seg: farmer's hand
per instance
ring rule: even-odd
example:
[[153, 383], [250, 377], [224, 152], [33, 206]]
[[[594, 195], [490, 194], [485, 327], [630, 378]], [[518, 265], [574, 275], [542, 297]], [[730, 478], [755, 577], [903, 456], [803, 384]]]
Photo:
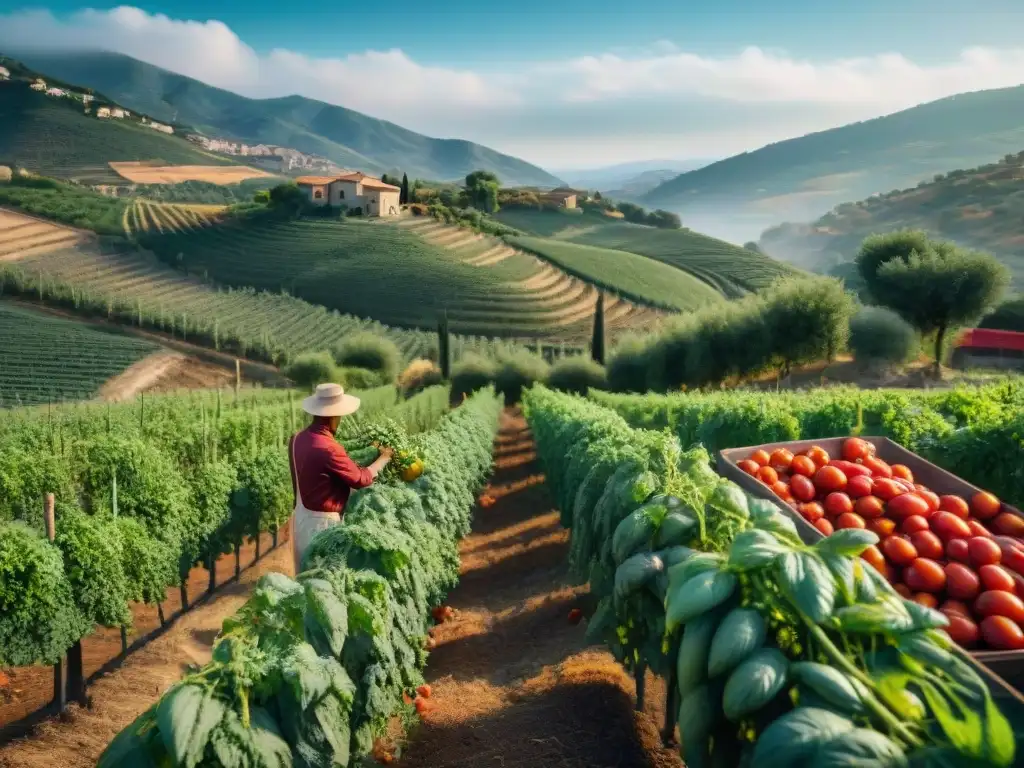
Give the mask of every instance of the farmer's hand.
[[379, 458], [386, 461], [390, 461], [394, 454], [394, 449], [391, 447], [382, 447], [380, 450], [380, 454]]

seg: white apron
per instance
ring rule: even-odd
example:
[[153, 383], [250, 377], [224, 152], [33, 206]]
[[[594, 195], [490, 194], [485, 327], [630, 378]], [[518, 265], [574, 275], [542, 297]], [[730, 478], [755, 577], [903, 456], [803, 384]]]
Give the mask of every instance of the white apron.
[[296, 504], [293, 516], [292, 545], [295, 571], [296, 575], [300, 572], [302, 558], [316, 534], [341, 523], [340, 513], [309, 510], [304, 506], [299, 488], [298, 473], [295, 465], [294, 448], [293, 442], [292, 451], [292, 471], [295, 478], [296, 498]]

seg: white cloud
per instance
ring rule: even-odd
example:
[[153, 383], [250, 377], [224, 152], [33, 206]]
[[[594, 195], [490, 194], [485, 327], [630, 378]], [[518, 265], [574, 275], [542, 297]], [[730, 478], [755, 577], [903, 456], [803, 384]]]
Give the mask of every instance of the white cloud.
[[720, 155], [855, 119], [863, 119], [960, 92], [1020, 84], [1024, 70], [1024, 49], [969, 48], [941, 63], [918, 64], [897, 53], [862, 58], [810, 61], [751, 46], [729, 56], [709, 57], [681, 51], [669, 40], [654, 41], [644, 49], [623, 49], [565, 60], [529, 62], [511, 72], [438, 67], [412, 60], [402, 50], [354, 51], [340, 58], [315, 58], [282, 48], [260, 56], [221, 21], [179, 20], [129, 7], [83, 11], [59, 19], [44, 10], [0, 14], [0, 48], [111, 49], [248, 96], [265, 97], [298, 94], [339, 104], [434, 135], [464, 137], [556, 165], [626, 161], [654, 155], [695, 156]]

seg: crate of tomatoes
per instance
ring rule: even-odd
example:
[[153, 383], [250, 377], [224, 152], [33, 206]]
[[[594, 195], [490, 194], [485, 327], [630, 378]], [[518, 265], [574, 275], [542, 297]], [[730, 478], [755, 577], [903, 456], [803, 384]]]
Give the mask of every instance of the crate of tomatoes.
[[856, 437], [793, 441], [720, 451], [719, 471], [755, 495], [772, 500], [794, 519], [805, 543], [811, 543], [839, 528], [863, 528], [878, 534], [880, 542], [861, 556], [884, 575], [904, 597], [942, 611], [949, 619], [948, 634], [979, 661], [1020, 688], [1024, 682], [1024, 516], [1020, 511], [886, 438]]

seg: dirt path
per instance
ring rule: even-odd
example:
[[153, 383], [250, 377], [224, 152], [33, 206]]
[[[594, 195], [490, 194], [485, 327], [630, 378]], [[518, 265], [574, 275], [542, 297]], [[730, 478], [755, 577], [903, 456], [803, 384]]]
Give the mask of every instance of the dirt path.
[[662, 748], [658, 733], [664, 692], [648, 681], [649, 712], [634, 713], [633, 681], [604, 649], [586, 647], [583, 624], [571, 626], [566, 618], [571, 608], [587, 604], [587, 587], [565, 586], [568, 538], [542, 480], [525, 420], [517, 413], [505, 412], [496, 447], [496, 472], [486, 492], [497, 500], [489, 508], [477, 510], [473, 532], [461, 544], [462, 581], [449, 598], [460, 617], [435, 629], [436, 646], [428, 661], [427, 677], [433, 688], [432, 705], [396, 765], [412, 768], [500, 767], [561, 768], [676, 768], [682, 764], [677, 755]]
[[[121, 667], [95, 680], [88, 689], [93, 704], [87, 709], [72, 705], [66, 716], [40, 724], [31, 736], [14, 741], [0, 749], [0, 768], [92, 768], [111, 739], [150, 705], [193, 664], [200, 665], [209, 660], [214, 640], [220, 630], [223, 619], [234, 613], [245, 601], [259, 577], [270, 570], [293, 574], [290, 544], [283, 542], [281, 546], [243, 572], [239, 581], [226, 584], [206, 603], [182, 615], [161, 635], [130, 655]], [[91, 674], [121, 649], [117, 631], [103, 630], [83, 641], [86, 674]], [[51, 669], [30, 668], [12, 676], [12, 686], [30, 685], [37, 671], [42, 671], [42, 686], [52, 685]], [[155, 608], [136, 606], [136, 628], [141, 634], [158, 626]], [[189, 579], [193, 595], [198, 596], [205, 585], [207, 571], [197, 568]], [[232, 556], [223, 558], [217, 564], [218, 581], [230, 579], [235, 562]], [[165, 609], [169, 617], [177, 609], [176, 590], [170, 590]], [[243, 565], [252, 560], [251, 546], [243, 550]]]
[[192, 358], [175, 351], [161, 351], [148, 356], [134, 364], [121, 373], [107, 381], [100, 389], [97, 396], [102, 400], [114, 402], [131, 399], [141, 392], [162, 392], [183, 389], [224, 387], [234, 384], [234, 373], [223, 367]]

